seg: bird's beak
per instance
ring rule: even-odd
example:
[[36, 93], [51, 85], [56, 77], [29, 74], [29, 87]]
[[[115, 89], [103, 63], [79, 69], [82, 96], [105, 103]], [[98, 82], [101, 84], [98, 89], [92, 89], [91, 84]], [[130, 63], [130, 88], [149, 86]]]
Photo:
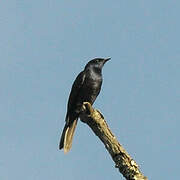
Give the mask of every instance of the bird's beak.
[[105, 63], [111, 59], [112, 58], [106, 58], [108, 59], [104, 59], [104, 63]]

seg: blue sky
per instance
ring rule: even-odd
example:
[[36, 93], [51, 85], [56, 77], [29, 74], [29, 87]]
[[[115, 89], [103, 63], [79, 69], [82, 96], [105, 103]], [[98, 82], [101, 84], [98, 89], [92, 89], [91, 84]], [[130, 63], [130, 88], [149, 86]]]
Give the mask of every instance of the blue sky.
[[180, 134], [179, 130], [180, 124], [180, 85], [179, 81], [180, 75], [180, 35], [179, 11], [180, 1], [175, 0], [145, 1], [141, 0], [131, 1], [96, 1], [78, 0], [74, 1], [40, 0], [23, 1], [7, 0], [1, 2], [0, 11], [0, 30], [1, 34], [0, 47], [0, 80], [1, 84], [0, 93], [0, 128], [0, 179], [5, 180], [17, 179], [22, 180], [47, 180], [51, 179], [55, 180], [100, 179], [123, 179], [114, 165], [104, 146], [85, 124], [79, 122], [74, 138], [72, 150], [66, 155], [57, 149], [64, 122], [67, 101], [71, 86], [76, 76], [84, 67], [87, 62], [95, 57], [109, 57], [113, 58], [105, 66], [103, 70], [104, 79], [102, 91], [93, 106], [102, 112], [109, 126], [120, 142], [140, 166], [143, 173], [151, 179], [161, 179], [166, 180], [179, 178], [180, 147], [179, 142]]

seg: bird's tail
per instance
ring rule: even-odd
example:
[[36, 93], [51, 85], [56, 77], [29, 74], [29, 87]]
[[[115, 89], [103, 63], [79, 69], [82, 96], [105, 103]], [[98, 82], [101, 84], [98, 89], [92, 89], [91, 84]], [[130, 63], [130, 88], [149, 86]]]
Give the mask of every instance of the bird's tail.
[[59, 145], [59, 149], [63, 149], [62, 148], [64, 149], [64, 153], [66, 153], [70, 150], [72, 146], [72, 142], [75, 130], [77, 124], [77, 120], [79, 119], [76, 119], [69, 125], [66, 124], [63, 130], [63, 132], [61, 136], [60, 144]]

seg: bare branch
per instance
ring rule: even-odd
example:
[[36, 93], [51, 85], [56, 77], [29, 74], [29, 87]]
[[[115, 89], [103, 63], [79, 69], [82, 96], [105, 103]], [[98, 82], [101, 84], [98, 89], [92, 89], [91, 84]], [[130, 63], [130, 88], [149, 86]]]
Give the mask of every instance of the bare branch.
[[80, 117], [81, 121], [87, 124], [100, 139], [103, 143], [110, 154], [112, 158], [115, 163], [115, 167], [119, 169], [120, 173], [128, 180], [148, 180], [141, 172], [137, 164], [130, 156], [125, 150], [112, 133], [109, 128], [102, 114], [97, 110], [93, 109], [93, 108], [90, 103], [86, 102], [84, 102], [82, 115], [81, 113]]

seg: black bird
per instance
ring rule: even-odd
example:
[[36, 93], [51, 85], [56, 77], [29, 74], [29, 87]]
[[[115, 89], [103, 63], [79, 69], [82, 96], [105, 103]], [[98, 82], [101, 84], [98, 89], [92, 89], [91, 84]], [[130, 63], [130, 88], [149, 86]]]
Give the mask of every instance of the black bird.
[[67, 109], [66, 120], [65, 118], [66, 123], [63, 130], [60, 141], [59, 148], [60, 149], [64, 148], [64, 152], [67, 153], [70, 149], [72, 145], [72, 141], [74, 133], [77, 123], [79, 115], [81, 111], [81, 109], [83, 102], [88, 102], [92, 105], [93, 104], [101, 89], [102, 81], [102, 69], [104, 65], [110, 58], [105, 59], [101, 58], [95, 58], [87, 63], [83, 71], [79, 73], [72, 86], [72, 87], [68, 102]]

